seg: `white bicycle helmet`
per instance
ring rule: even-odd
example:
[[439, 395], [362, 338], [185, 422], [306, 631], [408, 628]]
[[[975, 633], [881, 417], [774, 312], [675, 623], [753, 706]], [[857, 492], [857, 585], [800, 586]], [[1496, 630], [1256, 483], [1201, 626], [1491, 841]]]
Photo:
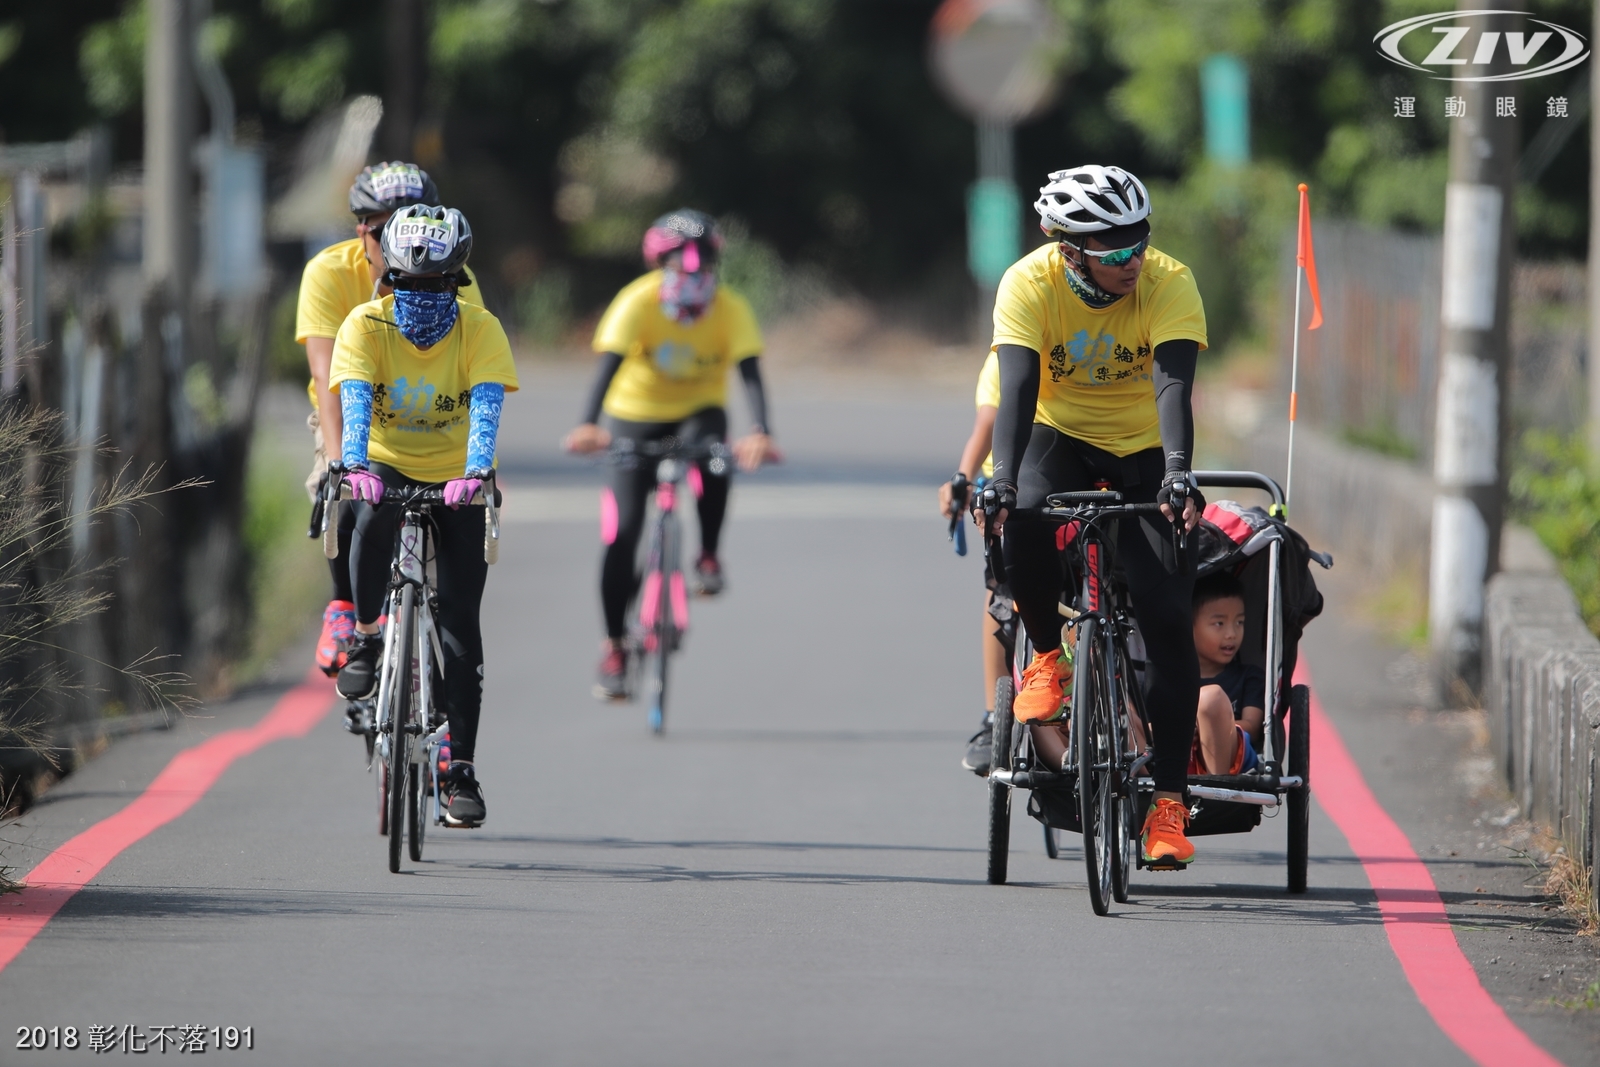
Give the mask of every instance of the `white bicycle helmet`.
[[1121, 168], [1114, 166], [1087, 165], [1051, 173], [1034, 206], [1040, 217], [1040, 228], [1047, 236], [1088, 234], [1135, 224], [1147, 219], [1150, 213], [1148, 192], [1138, 179]]

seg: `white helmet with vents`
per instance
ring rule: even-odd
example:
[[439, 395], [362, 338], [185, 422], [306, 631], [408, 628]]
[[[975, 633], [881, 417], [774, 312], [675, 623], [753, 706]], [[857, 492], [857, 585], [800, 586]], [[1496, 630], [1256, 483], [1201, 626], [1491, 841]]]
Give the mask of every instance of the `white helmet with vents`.
[[1150, 213], [1148, 192], [1138, 179], [1121, 168], [1114, 166], [1087, 165], [1051, 173], [1034, 206], [1040, 217], [1040, 228], [1048, 236], [1087, 234], [1135, 224], [1147, 219]]

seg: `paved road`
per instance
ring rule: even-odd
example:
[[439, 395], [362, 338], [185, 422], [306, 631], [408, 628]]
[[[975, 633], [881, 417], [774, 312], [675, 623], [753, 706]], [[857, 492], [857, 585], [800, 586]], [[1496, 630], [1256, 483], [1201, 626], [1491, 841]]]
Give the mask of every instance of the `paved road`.
[[[641, 707], [598, 707], [588, 695], [598, 627], [595, 532], [564, 489], [595, 477], [554, 452], [581, 383], [568, 371], [529, 372], [503, 453], [511, 480], [547, 493], [515, 512], [484, 606], [489, 660], [480, 764], [491, 815], [482, 831], [430, 834], [426, 862], [390, 876], [358, 745], [330, 714], [305, 739], [276, 743], [238, 762], [190, 812], [121, 854], [0, 977], [3, 1025], [252, 1025], [258, 1063], [412, 1064], [457, 1056], [488, 1064], [939, 1064], [1122, 1056], [1143, 1040], [1194, 1063], [1233, 1060], [1262, 1047], [1302, 1063], [1467, 1064], [1419, 1006], [1389, 948], [1362, 870], [1320, 810], [1312, 815], [1312, 894], [1285, 896], [1280, 823], [1241, 837], [1206, 839], [1193, 871], [1135, 878], [1134, 901], [1105, 920], [1092, 916], [1076, 847], [1048, 861], [1035, 823], [1017, 814], [1010, 887], [984, 884], [982, 784], [955, 767], [978, 706], [973, 652], [979, 566], [953, 558], [937, 524], [912, 506], [943, 474], [970, 421], [968, 398], [953, 391], [903, 394], [863, 384], [778, 392], [777, 419], [792, 465], [738, 489], [726, 550], [731, 593], [697, 609], [664, 740], [648, 735]], [[60, 786], [10, 833], [6, 861], [20, 866], [128, 802], [180, 747], [260, 717], [276, 695], [264, 688], [169, 733], [131, 738]], [[0, 1063], [90, 1061], [88, 1054], [17, 1052], [0, 1039]]]

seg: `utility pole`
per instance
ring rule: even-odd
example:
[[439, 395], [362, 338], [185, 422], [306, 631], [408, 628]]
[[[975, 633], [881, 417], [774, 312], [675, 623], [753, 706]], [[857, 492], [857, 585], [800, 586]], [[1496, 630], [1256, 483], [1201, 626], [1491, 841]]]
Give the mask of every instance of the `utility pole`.
[[[1514, 202], [1520, 141], [1519, 103], [1531, 106], [1531, 97], [1518, 101], [1513, 82], [1468, 80], [1511, 71], [1504, 33], [1523, 28], [1521, 14], [1463, 15], [1457, 24], [1501, 35], [1489, 63], [1462, 66], [1460, 79], [1447, 84], [1457, 112], [1451, 118], [1449, 182], [1447, 186], [1443, 256], [1441, 343], [1436, 414], [1429, 620], [1439, 700], [1445, 707], [1478, 690], [1482, 675], [1481, 634], [1485, 583], [1497, 568], [1506, 484], [1505, 459], [1508, 422], [1510, 280], [1515, 251]], [[1462, 0], [1462, 11], [1478, 9], [1477, 0]]]
[[[145, 150], [142, 272], [145, 290], [141, 344], [137, 354], [129, 417], [131, 436], [125, 451], [135, 471], [158, 470], [158, 490], [172, 484], [174, 473], [172, 414], [183, 374], [190, 331], [190, 304], [196, 247], [194, 197], [195, 94], [191, 0], [148, 0], [145, 87]], [[170, 498], [163, 498], [138, 514], [139, 532], [127, 545], [128, 562], [119, 572], [124, 609], [123, 652], [130, 661], [150, 652], [169, 654], [182, 648], [182, 585]]]
[[420, 0], [387, 0], [387, 38], [388, 66], [384, 108], [383, 152], [389, 160], [411, 160], [414, 154], [414, 138], [417, 125], [424, 69], [424, 18]]
[[145, 143], [143, 273], [146, 289], [163, 291], [176, 306], [185, 306], [193, 275], [194, 239], [193, 180], [194, 106], [193, 37], [188, 0], [149, 0], [145, 82]]

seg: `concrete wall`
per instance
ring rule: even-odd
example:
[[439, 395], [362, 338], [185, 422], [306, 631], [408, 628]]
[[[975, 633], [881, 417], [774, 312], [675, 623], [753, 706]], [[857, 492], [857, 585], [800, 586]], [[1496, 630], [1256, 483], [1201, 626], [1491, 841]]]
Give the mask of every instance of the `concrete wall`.
[[1554, 829], [1574, 858], [1580, 858], [1590, 873], [1591, 890], [1600, 893], [1600, 880], [1596, 880], [1596, 751], [1600, 728], [1600, 643], [1588, 630], [1564, 581], [1552, 572], [1506, 571], [1491, 580], [1486, 604], [1484, 704], [1488, 712], [1493, 754], [1525, 815]]

